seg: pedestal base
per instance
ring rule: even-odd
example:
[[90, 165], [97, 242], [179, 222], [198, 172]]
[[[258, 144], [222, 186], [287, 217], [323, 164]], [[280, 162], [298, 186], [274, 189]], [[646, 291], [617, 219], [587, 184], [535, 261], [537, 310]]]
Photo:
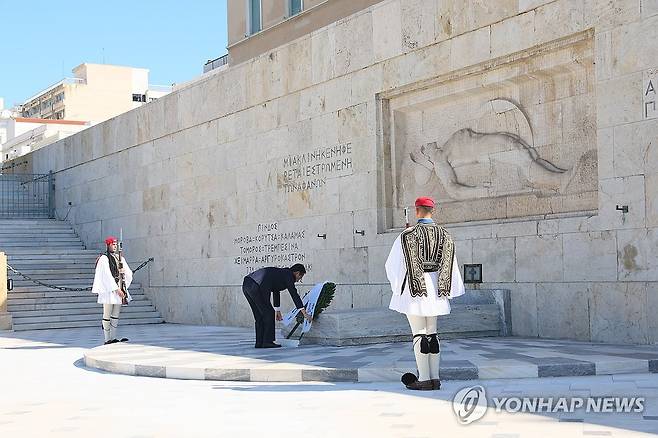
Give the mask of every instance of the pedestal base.
[[4, 312], [6, 313], [0, 313], [0, 330], [11, 330], [12, 328], [12, 316], [8, 313]]
[[[385, 308], [370, 308], [339, 311], [328, 310], [322, 313], [314, 323], [311, 330], [303, 338], [300, 344], [314, 344], [340, 346], [410, 341], [412, 337], [408, 321], [405, 315]], [[508, 336], [511, 331], [511, 317], [509, 313], [509, 290], [467, 290], [464, 296], [451, 300], [451, 314], [438, 317], [438, 332], [441, 339], [493, 336]]]

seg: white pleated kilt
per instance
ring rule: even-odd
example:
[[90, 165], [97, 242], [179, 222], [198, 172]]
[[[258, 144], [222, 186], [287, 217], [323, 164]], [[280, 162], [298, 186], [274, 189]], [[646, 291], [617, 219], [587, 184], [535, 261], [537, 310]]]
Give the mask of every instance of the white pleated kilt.
[[439, 297], [437, 293], [437, 278], [436, 274], [424, 273], [425, 280], [427, 287], [427, 296], [423, 297], [412, 297], [410, 293], [408, 283], [405, 286], [404, 292], [401, 295], [400, 291], [393, 291], [389, 307], [392, 310], [408, 315], [424, 316], [424, 317], [450, 314], [451, 310], [450, 304], [448, 299], [443, 297]]

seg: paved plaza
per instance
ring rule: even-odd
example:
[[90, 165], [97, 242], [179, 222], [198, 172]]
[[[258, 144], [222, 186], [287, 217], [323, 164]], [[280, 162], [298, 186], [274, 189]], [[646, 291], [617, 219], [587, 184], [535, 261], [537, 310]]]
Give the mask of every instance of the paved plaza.
[[[398, 382], [403, 372], [415, 372], [415, 360], [408, 342], [342, 347], [314, 346], [306, 345], [295, 348], [267, 349], [254, 349], [253, 330], [233, 327], [194, 326], [165, 324], [129, 329], [133, 342], [96, 347], [84, 353], [86, 365], [108, 371], [134, 375], [208, 380], [259, 381]], [[609, 345], [572, 341], [514, 338], [474, 338], [441, 341], [441, 376], [443, 380], [577, 376], [648, 372], [658, 370], [658, 346]], [[63, 333], [55, 332], [49, 335], [56, 342], [68, 343], [66, 336], [78, 337], [90, 329]]]
[[[253, 436], [266, 433], [270, 436], [287, 436], [302, 434], [310, 436], [383, 437], [490, 436], [494, 437], [581, 436], [641, 436], [643, 432], [658, 433], [658, 374], [647, 373], [568, 377], [479, 380], [446, 380], [441, 391], [413, 392], [406, 390], [397, 382], [350, 383], [346, 382], [238, 382], [168, 379], [122, 375], [91, 369], [84, 365], [83, 356], [99, 344], [100, 330], [92, 329], [0, 333], [0, 369], [3, 396], [0, 400], [0, 432], [3, 437], [204, 437]], [[491, 402], [484, 417], [469, 425], [460, 425], [453, 412], [452, 399], [461, 388], [482, 384], [488, 397], [509, 396], [617, 396], [646, 397], [644, 413], [599, 413], [535, 414], [496, 412]], [[122, 334], [132, 338], [131, 343], [119, 346], [127, 350], [169, 346], [170, 351], [192, 355], [207, 354], [242, 333], [241, 329], [163, 325], [122, 327]], [[447, 356], [466, 354], [470, 348], [482, 355], [519, 352], [522, 343], [544, 344], [545, 358], [554, 357], [556, 341], [509, 339], [445, 341], [443, 353]], [[326, 351], [315, 363], [325, 365], [339, 361], [335, 349], [324, 347], [303, 347], [287, 363], [303, 364], [302, 357], [313, 352]], [[246, 354], [241, 360], [251, 363], [282, 362], [291, 349]], [[646, 361], [654, 347], [628, 348], [620, 357]], [[359, 362], [356, 356], [371, 347], [370, 355], [375, 356], [390, 346], [355, 347], [355, 356], [343, 358], [350, 362]], [[593, 351], [598, 347], [605, 357], [624, 348], [583, 343]], [[586, 362], [596, 355], [581, 349]], [[189, 340], [195, 333], [198, 341], [196, 345]], [[578, 353], [562, 350], [564, 357]], [[392, 347], [403, 352], [406, 348], [402, 345]], [[181, 339], [176, 338], [174, 331], [182, 332]], [[240, 352], [247, 352], [247, 346], [239, 346]], [[509, 347], [517, 340], [517, 348]]]

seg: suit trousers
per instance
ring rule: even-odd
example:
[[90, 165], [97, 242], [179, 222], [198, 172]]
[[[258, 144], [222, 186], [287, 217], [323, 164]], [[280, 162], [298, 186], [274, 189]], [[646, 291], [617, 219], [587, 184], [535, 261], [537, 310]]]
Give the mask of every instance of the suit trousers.
[[273, 343], [275, 339], [275, 312], [270, 300], [270, 292], [261, 290], [259, 285], [249, 277], [245, 277], [243, 283], [243, 292], [251, 308], [255, 321], [255, 338], [256, 336], [255, 346], [260, 348], [264, 344]]

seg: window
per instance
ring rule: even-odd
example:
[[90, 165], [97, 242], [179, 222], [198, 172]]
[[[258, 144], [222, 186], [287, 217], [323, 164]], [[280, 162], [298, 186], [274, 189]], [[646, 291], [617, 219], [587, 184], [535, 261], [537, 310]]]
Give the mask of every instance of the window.
[[254, 34], [262, 30], [261, 17], [261, 0], [248, 0], [248, 9], [247, 13], [248, 25], [248, 35]]
[[57, 103], [63, 101], [64, 97], [64, 93], [58, 93], [54, 98], [54, 103]]
[[293, 16], [302, 12], [303, 8], [303, 0], [289, 0], [289, 16]]
[[132, 101], [135, 102], [146, 102], [146, 95], [144, 94], [132, 94]]

